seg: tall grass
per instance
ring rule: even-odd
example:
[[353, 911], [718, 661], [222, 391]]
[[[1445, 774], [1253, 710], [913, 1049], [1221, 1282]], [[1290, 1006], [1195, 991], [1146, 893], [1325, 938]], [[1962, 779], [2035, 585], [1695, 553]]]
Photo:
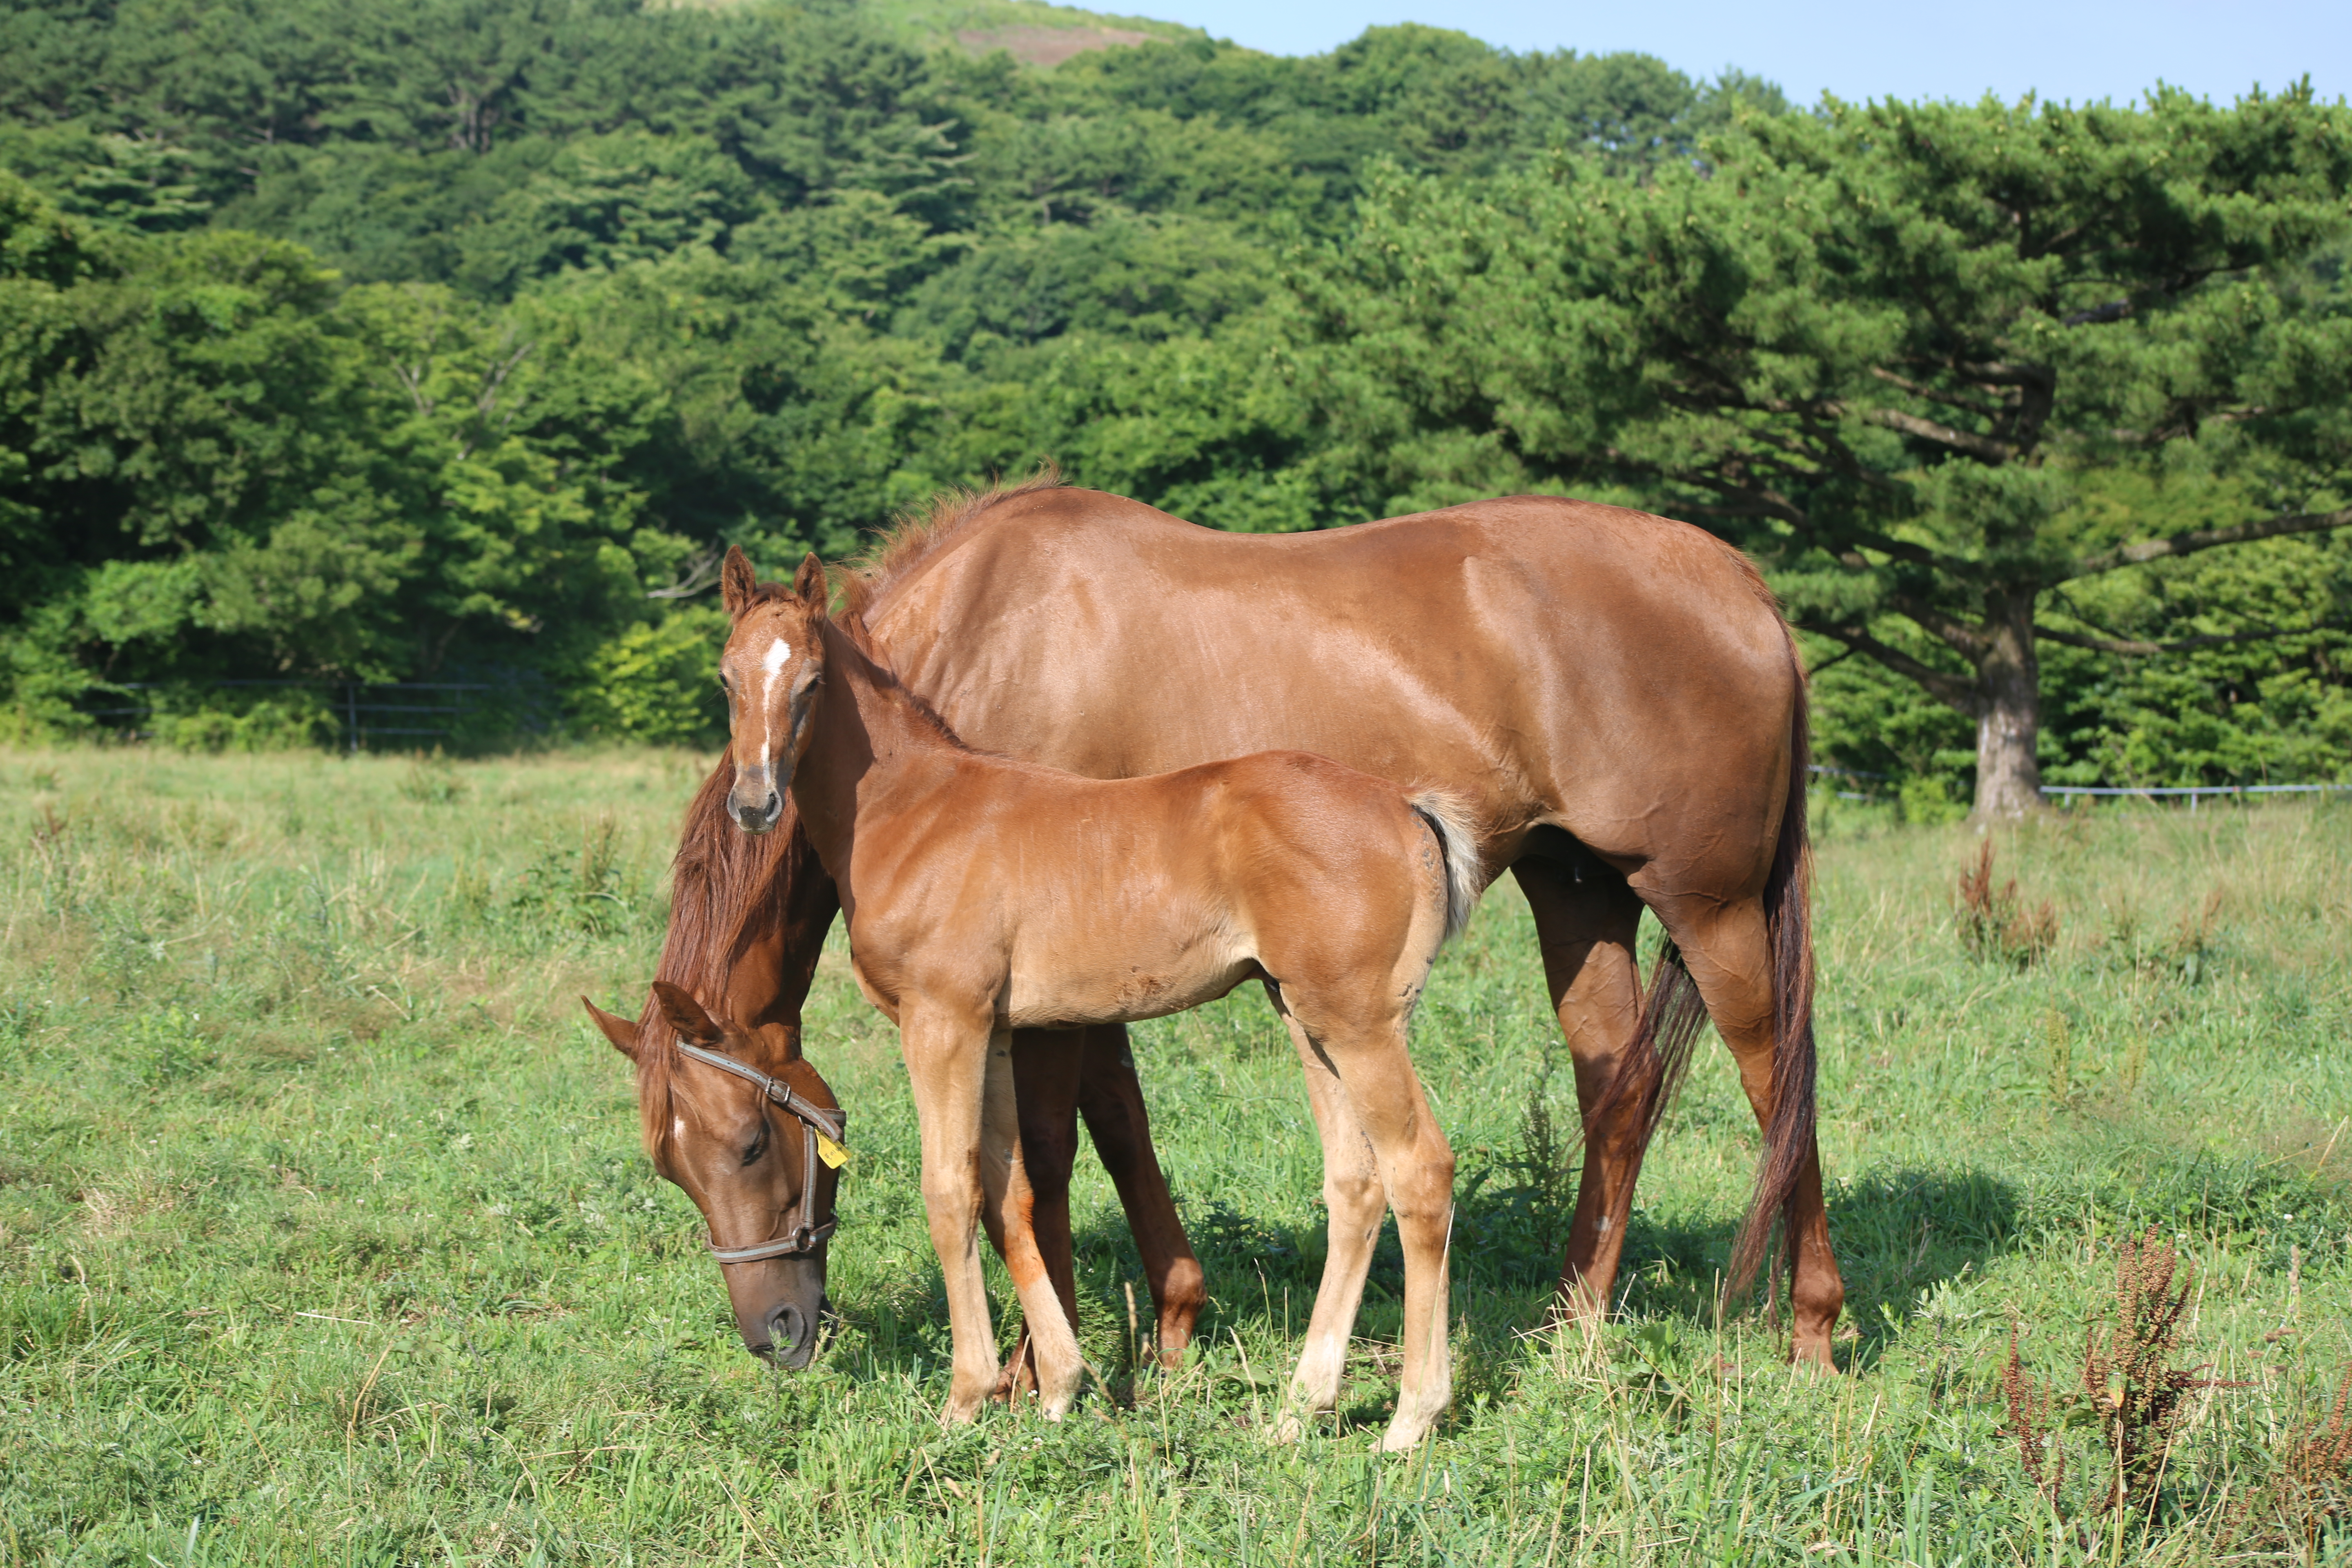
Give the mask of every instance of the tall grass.
[[[1506, 880], [1441, 966], [1416, 1028], [1416, 1056], [1462, 1161], [1454, 1247], [1457, 1408], [1435, 1441], [1399, 1460], [1372, 1452], [1393, 1379], [1402, 1271], [1391, 1235], [1380, 1252], [1339, 1417], [1292, 1448], [1265, 1438], [1321, 1265], [1318, 1156], [1288, 1045], [1255, 994], [1135, 1032], [1163, 1155], [1210, 1280], [1201, 1352], [1173, 1375], [1138, 1369], [1126, 1301], [1140, 1273], [1106, 1179], [1082, 1167], [1077, 1196], [1082, 1342], [1108, 1381], [1058, 1426], [1019, 1410], [941, 1430], [948, 1333], [916, 1184], [917, 1135], [893, 1037], [828, 952], [810, 1009], [810, 1047], [856, 1114], [832, 1286], [845, 1320], [814, 1371], [774, 1375], [740, 1351], [690, 1206], [640, 1154], [625, 1067], [582, 1022], [575, 994], [634, 1011], [659, 942], [663, 868], [698, 760], [656, 752], [454, 764], [367, 757], [195, 760], [115, 751], [0, 754], [0, 1557], [33, 1563], [1688, 1563], [2346, 1562], [2341, 1476], [2308, 1456], [2352, 1351], [2351, 811], [2300, 806], [2062, 816], [1995, 838], [2000, 875], [2056, 920], [2053, 941], [2021, 962], [1968, 956], [1957, 888], [1978, 841], [1824, 802], [1820, 891], [1822, 1127], [1834, 1234], [1850, 1290], [1843, 1378], [1791, 1374], [1781, 1322], [1716, 1289], [1751, 1173], [1756, 1132], [1720, 1051], [1706, 1050], [1645, 1170], [1616, 1318], [1592, 1334], [1544, 1327], [1575, 1154], [1573, 1100], [1519, 897]], [[2101, 1426], [2078, 1387], [2086, 1325], [2112, 1315], [2117, 1245], [2154, 1223], [2200, 1281], [2179, 1338], [2201, 1373], [2141, 1507], [2099, 1512]], [[2074, 1458], [2053, 1499], [2025, 1475], [2001, 1396], [2011, 1331]]]

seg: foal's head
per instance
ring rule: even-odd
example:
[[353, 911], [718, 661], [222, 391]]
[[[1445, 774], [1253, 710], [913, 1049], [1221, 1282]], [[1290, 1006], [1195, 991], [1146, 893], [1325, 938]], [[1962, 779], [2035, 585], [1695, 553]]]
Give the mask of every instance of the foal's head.
[[800, 1055], [795, 1032], [772, 1023], [753, 1031], [711, 1016], [682, 989], [656, 982], [653, 991], [662, 1016], [692, 1052], [672, 1051], [666, 1061], [647, 1064], [638, 1026], [582, 1000], [598, 1026], [617, 1048], [638, 1063], [647, 1149], [659, 1173], [692, 1197], [708, 1225], [711, 1249], [720, 1262], [739, 1329], [748, 1350], [790, 1371], [808, 1364], [825, 1297], [826, 1248], [835, 1220], [841, 1117], [829, 1086]]
[[734, 625], [719, 667], [730, 710], [735, 782], [728, 798], [729, 813], [742, 830], [759, 835], [772, 830], [782, 815], [782, 798], [808, 742], [815, 695], [824, 677], [824, 655], [820, 631], [827, 617], [825, 568], [814, 553], [807, 556], [790, 586], [756, 584], [751, 567], [740, 550], [730, 549], [722, 572], [722, 594]]

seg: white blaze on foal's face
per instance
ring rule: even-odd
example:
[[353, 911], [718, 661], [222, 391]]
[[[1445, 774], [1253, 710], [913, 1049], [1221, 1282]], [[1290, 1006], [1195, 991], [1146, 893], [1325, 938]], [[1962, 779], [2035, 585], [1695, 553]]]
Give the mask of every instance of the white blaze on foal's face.
[[780, 635], [769, 647], [762, 657], [761, 667], [764, 677], [761, 699], [762, 721], [761, 762], [763, 766], [773, 767], [772, 723], [775, 681], [791, 658], [791, 647], [787, 639]]

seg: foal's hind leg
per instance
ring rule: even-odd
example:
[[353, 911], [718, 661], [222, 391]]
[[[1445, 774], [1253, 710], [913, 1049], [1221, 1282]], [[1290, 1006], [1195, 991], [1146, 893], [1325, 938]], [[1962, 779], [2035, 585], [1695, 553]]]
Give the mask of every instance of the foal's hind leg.
[[[1396, 1219], [1405, 1271], [1404, 1313], [1400, 1345], [1402, 1364], [1395, 1413], [1382, 1438], [1382, 1447], [1394, 1452], [1414, 1446], [1441, 1417], [1450, 1398], [1451, 1360], [1447, 1328], [1454, 1154], [1428, 1104], [1408, 1055], [1406, 1013], [1366, 1013], [1352, 1006], [1353, 997], [1328, 1006], [1326, 997], [1293, 995], [1308, 1055], [1333, 1068], [1358, 1131], [1372, 1146], [1377, 1173]], [[1360, 1265], [1348, 1302], [1348, 1323], [1352, 1321], [1364, 1278]], [[1393, 984], [1379, 988], [1392, 998], [1401, 989]], [[1318, 1294], [1316, 1320], [1322, 1320], [1324, 1302]], [[1339, 1330], [1344, 1349], [1346, 1322]]]
[[1349, 1343], [1387, 1200], [1372, 1145], [1328, 1062], [1270, 984], [1267, 992], [1291, 1035], [1301, 1061], [1309, 1103], [1322, 1145], [1324, 1170], [1323, 1194], [1328, 1215], [1327, 1260], [1289, 1394], [1291, 1405], [1275, 1431], [1279, 1440], [1296, 1440], [1302, 1433], [1302, 1417], [1333, 1410]]
[[[1769, 1130], [1775, 1100], [1773, 1084], [1776, 1047], [1770, 955], [1762, 903], [1751, 900], [1727, 906], [1667, 904], [1660, 910], [1717, 1028], [1735, 1058], [1744, 1090], [1761, 1130]], [[1843, 1300], [1843, 1282], [1830, 1242], [1816, 1139], [1808, 1139], [1782, 1214], [1792, 1251], [1791, 1285], [1794, 1359], [1834, 1371], [1831, 1337]]]
[[1559, 1285], [1559, 1307], [1572, 1317], [1592, 1320], [1606, 1314], [1648, 1133], [1637, 1096], [1622, 1096], [1604, 1107], [1638, 1029], [1642, 995], [1634, 943], [1642, 905], [1617, 872], [1590, 860], [1578, 870], [1554, 861], [1529, 858], [1512, 868], [1531, 905], [1552, 1002], [1570, 1051], [1584, 1132], [1584, 1152], [1578, 1198]]

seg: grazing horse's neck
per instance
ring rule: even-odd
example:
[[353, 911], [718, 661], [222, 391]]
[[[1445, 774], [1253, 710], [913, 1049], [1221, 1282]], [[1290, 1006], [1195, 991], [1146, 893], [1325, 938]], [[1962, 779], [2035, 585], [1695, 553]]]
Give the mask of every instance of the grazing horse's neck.
[[961, 742], [841, 627], [828, 621], [824, 624], [825, 680], [811, 718], [812, 733], [794, 772], [791, 787], [795, 805], [814, 848], [846, 900], [854, 896], [845, 880], [861, 809], [911, 773], [936, 767], [964, 752]]

